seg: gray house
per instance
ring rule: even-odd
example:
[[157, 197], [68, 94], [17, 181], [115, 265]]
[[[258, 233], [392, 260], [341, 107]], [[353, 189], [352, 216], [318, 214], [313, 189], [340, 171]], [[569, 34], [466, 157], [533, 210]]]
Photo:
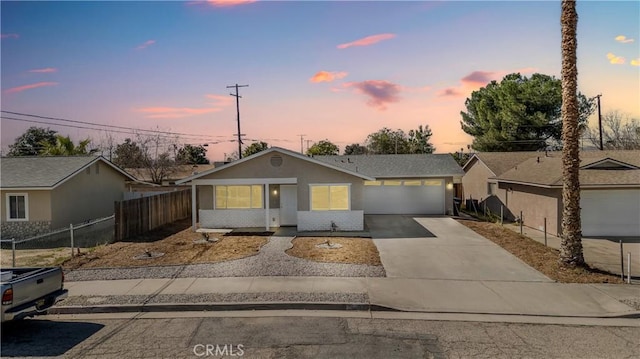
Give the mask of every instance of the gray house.
[[[453, 212], [453, 183], [462, 179], [463, 171], [449, 154], [441, 155], [382, 155], [309, 157], [281, 148], [274, 147], [243, 159], [190, 177], [175, 184], [188, 183], [192, 184], [193, 213], [198, 213], [201, 228], [220, 228], [296, 226], [301, 231], [338, 229], [344, 231], [363, 230], [365, 214], [445, 214]], [[195, 230], [197, 219], [194, 215], [193, 226]]]
[[0, 195], [3, 199], [1, 209], [1, 229], [3, 238], [23, 238], [61, 228], [74, 224], [111, 215], [114, 211], [114, 201], [122, 200], [125, 189], [125, 180], [136, 180], [103, 157], [87, 156], [66, 156], [62, 157], [4, 157], [0, 159]]

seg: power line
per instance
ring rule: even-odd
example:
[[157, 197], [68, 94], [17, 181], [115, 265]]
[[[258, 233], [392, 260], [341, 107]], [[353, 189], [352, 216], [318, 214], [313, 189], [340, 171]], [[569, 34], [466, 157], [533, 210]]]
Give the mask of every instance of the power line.
[[[130, 134], [128, 135], [136, 134], [136, 128], [129, 131], [114, 130], [112, 129], [107, 130], [107, 129], [91, 127], [75, 125], [55, 123], [53, 122], [42, 121], [27, 119], [17, 118], [5, 116], [0, 116], [0, 118], [6, 120], [27, 122], [34, 123], [52, 125], [66, 127], [99, 131], [104, 131], [112, 133]], [[158, 133], [157, 136], [164, 138], [173, 138], [176, 136], [175, 134], [171, 135]], [[188, 139], [200, 141], [204, 141], [204, 139], [195, 139], [188, 136], [178, 136], [184, 139]], [[211, 141], [214, 142], [221, 140]]]
[[85, 121], [72, 120], [68, 119], [45, 116], [15, 112], [2, 110], [1, 112], [16, 115], [58, 121], [98, 126], [112, 128], [123, 129], [144, 132], [149, 132], [163, 134], [167, 134], [183, 136], [212, 138], [213, 137], [228, 137], [226, 136], [216, 136], [197, 134], [193, 134], [174, 132], [169, 131], [151, 130], [129, 127], [113, 125], [109, 125], [89, 122]]

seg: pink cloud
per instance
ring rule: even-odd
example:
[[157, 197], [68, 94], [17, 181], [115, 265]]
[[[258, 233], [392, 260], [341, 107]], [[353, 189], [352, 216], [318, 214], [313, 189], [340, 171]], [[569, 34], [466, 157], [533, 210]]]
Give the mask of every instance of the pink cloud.
[[617, 42], [624, 43], [630, 43], [634, 42], [634, 39], [632, 38], [627, 38], [627, 37], [623, 35], [618, 35], [620, 36], [615, 37], [615, 39]]
[[450, 88], [446, 88], [440, 91], [438, 94], [439, 97], [455, 97], [462, 96], [463, 94], [458, 88], [454, 87], [448, 87]]
[[461, 79], [461, 82], [466, 85], [477, 86], [483, 86], [492, 81], [495, 75], [495, 72], [483, 71], [474, 71]]
[[19, 38], [19, 34], [11, 33], [7, 33], [9, 34], [0, 34], [0, 38], [3, 39], [12, 38], [16, 39]]
[[331, 82], [338, 79], [341, 79], [347, 76], [349, 74], [346, 72], [336, 72], [322, 71], [318, 71], [314, 76], [309, 79], [309, 81], [314, 83], [325, 82]]
[[48, 68], [33, 69], [28, 71], [28, 72], [33, 73], [53, 73], [58, 71], [57, 68], [46, 67]]
[[391, 39], [396, 37], [396, 34], [386, 33], [384, 34], [379, 34], [370, 36], [363, 38], [347, 43], [341, 44], [336, 47], [339, 49], [344, 49], [355, 46], [367, 46], [372, 45], [385, 40]]
[[523, 74], [535, 72], [538, 69], [531, 67], [527, 67], [519, 69], [508, 71], [503, 70], [499, 71], [479, 71], [481, 70], [474, 71], [460, 79], [460, 85], [451, 87], [445, 88], [438, 92], [438, 97], [450, 97], [465, 96], [468, 94], [485, 86], [492, 81], [501, 79], [506, 75], [512, 73], [519, 73]]
[[147, 107], [136, 109], [136, 111], [146, 114], [145, 118], [181, 118], [205, 114], [219, 111], [222, 109], [213, 107], [209, 108], [201, 108], [179, 107]]
[[607, 56], [607, 58], [611, 64], [624, 64], [626, 60], [625, 59], [624, 57], [617, 56], [612, 53], [608, 53]]
[[37, 82], [39, 83], [30, 84], [16, 87], [10, 88], [4, 91], [4, 93], [10, 94], [11, 93], [16, 93], [21, 92], [27, 90], [43, 87], [50, 86], [54, 86], [58, 84], [57, 82]]
[[186, 4], [191, 5], [196, 5], [207, 4], [216, 7], [229, 7], [247, 4], [253, 3], [257, 1], [258, 0], [207, 0], [203, 1], [191, 1]]
[[208, 94], [204, 96], [206, 97], [206, 98], [214, 101], [213, 105], [223, 107], [233, 104], [234, 100], [234, 98], [228, 95], [227, 96], [223, 95], [212, 94]]
[[344, 87], [357, 89], [356, 91], [365, 95], [370, 99], [366, 102], [369, 106], [374, 107], [381, 111], [386, 110], [386, 105], [390, 103], [394, 103], [399, 101], [399, 94], [401, 90], [401, 86], [384, 80], [366, 80], [368, 81], [344, 83]]
[[141, 50], [146, 48], [156, 43], [156, 41], [154, 40], [149, 40], [136, 47], [137, 50]]

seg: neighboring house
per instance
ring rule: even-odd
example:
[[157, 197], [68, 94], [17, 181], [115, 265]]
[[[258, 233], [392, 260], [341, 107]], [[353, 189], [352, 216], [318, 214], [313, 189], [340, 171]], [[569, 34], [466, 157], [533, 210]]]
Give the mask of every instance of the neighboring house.
[[[500, 214], [501, 208], [505, 203], [505, 192], [497, 190], [497, 181], [493, 178], [501, 175], [512, 168], [528, 159], [544, 155], [544, 152], [487, 152], [475, 153], [467, 162], [463, 168], [465, 173], [462, 179], [463, 204], [467, 200], [478, 200], [478, 211], [483, 211], [485, 206], [490, 211], [495, 214]], [[503, 207], [503, 215], [508, 220], [514, 220], [515, 216], [508, 209]]]
[[[599, 236], [640, 236], [640, 151], [585, 151], [580, 153], [581, 160], [580, 169], [582, 235], [586, 237]], [[547, 231], [554, 235], [561, 235], [561, 229], [563, 204], [562, 197], [562, 161], [560, 152], [546, 154], [542, 151], [537, 157], [528, 159], [490, 180], [497, 182], [498, 190], [504, 203], [514, 215], [523, 212], [524, 225], [543, 230], [546, 221]]]
[[[463, 172], [450, 155], [328, 156], [313, 158], [281, 148], [274, 147], [228, 164], [193, 176], [175, 183], [188, 183], [192, 184], [193, 212], [199, 214], [200, 228], [220, 228], [297, 226], [299, 231], [328, 230], [354, 231], [364, 229], [364, 213], [450, 214], [452, 208], [452, 192], [454, 177], [461, 178]], [[193, 216], [193, 225], [195, 230], [197, 218]]]
[[1, 234], [3, 238], [24, 238], [62, 228], [89, 220], [108, 216], [114, 213], [114, 201], [122, 200], [126, 180], [134, 180], [134, 178], [104, 158], [92, 156], [75, 156], [55, 157], [42, 156], [38, 157], [4, 157], [0, 159], [0, 194], [2, 198], [1, 225]]

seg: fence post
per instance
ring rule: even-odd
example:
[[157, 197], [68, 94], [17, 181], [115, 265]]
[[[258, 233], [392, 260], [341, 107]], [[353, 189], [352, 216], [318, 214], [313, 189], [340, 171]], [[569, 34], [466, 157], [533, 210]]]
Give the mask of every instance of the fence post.
[[630, 284], [631, 272], [631, 263], [630, 265], [631, 259], [631, 252], [628, 252], [627, 259], [627, 283]]
[[544, 243], [546, 247], [547, 245], [547, 220], [545, 216], [544, 221]]
[[621, 270], [621, 278], [624, 283], [624, 264], [623, 245], [623, 241], [621, 240], [619, 240], [620, 248], [620, 252]]
[[503, 205], [501, 205], [500, 210], [500, 224], [503, 225]]
[[523, 214], [521, 210], [520, 213], [520, 234], [523, 235]]
[[73, 225], [74, 224], [70, 223], [70, 238], [71, 252], [71, 256], [74, 257], [74, 232]]
[[12, 267], [16, 267], [16, 257], [15, 253], [16, 251], [15, 242], [15, 238], [13, 238], [11, 239], [12, 247]]

